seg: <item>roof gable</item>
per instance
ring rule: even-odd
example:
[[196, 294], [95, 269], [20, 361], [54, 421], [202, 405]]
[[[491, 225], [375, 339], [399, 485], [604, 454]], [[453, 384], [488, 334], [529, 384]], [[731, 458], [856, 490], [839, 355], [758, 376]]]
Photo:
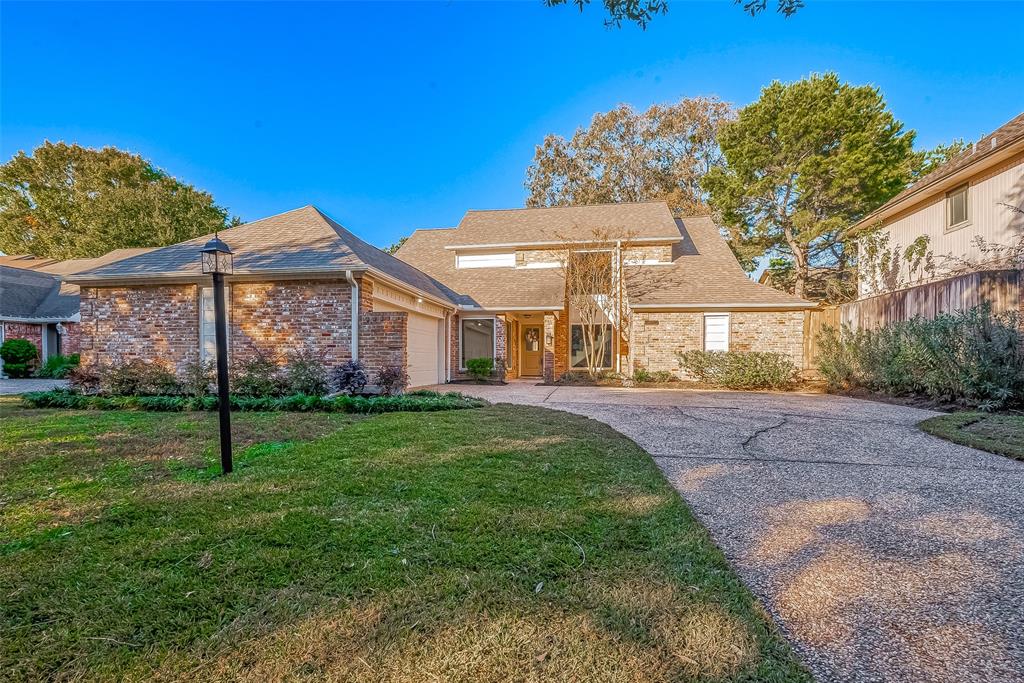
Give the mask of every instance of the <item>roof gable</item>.
[[[445, 290], [424, 273], [365, 242], [313, 206], [307, 206], [219, 232], [234, 254], [234, 275], [342, 272], [349, 270], [372, 269], [443, 300], [448, 300]], [[199, 254], [203, 245], [211, 238], [211, 234], [137, 255], [76, 274], [68, 279], [81, 282], [109, 279], [156, 279], [170, 277], [198, 277], [202, 276]]]
[[63, 287], [59, 277], [36, 271], [0, 265], [0, 318], [33, 319], [67, 319], [75, 315], [79, 308], [79, 297], [73, 288]]

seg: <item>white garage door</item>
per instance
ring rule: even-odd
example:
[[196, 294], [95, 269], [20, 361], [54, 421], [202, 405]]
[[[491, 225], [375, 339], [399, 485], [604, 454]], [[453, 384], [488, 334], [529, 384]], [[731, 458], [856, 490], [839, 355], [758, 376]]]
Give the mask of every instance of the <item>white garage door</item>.
[[440, 360], [439, 345], [439, 326], [442, 322], [438, 319], [415, 313], [409, 312], [408, 317], [408, 370], [410, 386], [414, 387], [437, 384], [439, 380], [439, 364]]

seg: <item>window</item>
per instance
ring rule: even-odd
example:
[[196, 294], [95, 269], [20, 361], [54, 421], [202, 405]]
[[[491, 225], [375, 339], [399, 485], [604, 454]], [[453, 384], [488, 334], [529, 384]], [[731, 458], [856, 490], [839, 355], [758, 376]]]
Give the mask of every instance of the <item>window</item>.
[[948, 193], [946, 198], [947, 210], [947, 228], [953, 228], [965, 223], [969, 220], [969, 186], [965, 185]]
[[[609, 323], [594, 326], [578, 324], [573, 324], [571, 328], [570, 365], [574, 368], [588, 368], [586, 350], [592, 341], [595, 345], [594, 349], [604, 348], [601, 368], [611, 368], [613, 361], [613, 351], [612, 346], [613, 336], [612, 327]], [[591, 336], [585, 337], [585, 328], [596, 328]]]
[[[216, 340], [214, 298], [213, 294], [214, 290], [212, 287], [203, 287], [200, 291], [200, 351], [202, 360], [213, 360], [216, 356]], [[230, 302], [230, 289], [225, 287], [225, 299]], [[230, 332], [230, 325], [227, 330]], [[227, 346], [230, 348], [230, 341]]]
[[704, 317], [704, 351], [720, 351], [727, 352], [729, 349], [729, 314], [706, 314]]
[[494, 358], [494, 328], [495, 322], [493, 318], [484, 319], [461, 319], [461, 367], [465, 369], [467, 360], [477, 358]]
[[514, 252], [506, 253], [474, 254], [457, 254], [456, 259], [456, 267], [462, 269], [471, 268], [514, 267], [516, 264], [516, 256]]

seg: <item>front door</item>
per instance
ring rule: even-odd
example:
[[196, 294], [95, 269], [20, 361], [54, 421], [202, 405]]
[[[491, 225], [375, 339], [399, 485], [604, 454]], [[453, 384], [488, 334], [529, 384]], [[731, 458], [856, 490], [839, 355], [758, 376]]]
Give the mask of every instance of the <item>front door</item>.
[[541, 342], [543, 329], [541, 325], [527, 325], [522, 327], [522, 375], [531, 376], [540, 376], [542, 373], [542, 360], [543, 354]]

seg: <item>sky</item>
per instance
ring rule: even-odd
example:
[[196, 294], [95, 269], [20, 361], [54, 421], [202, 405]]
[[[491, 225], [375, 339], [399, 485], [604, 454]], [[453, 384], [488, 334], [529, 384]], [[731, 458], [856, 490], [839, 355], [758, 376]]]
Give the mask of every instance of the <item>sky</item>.
[[313, 203], [368, 241], [384, 247], [416, 228], [454, 226], [467, 209], [522, 207], [526, 194], [522, 183], [536, 147], [549, 132], [569, 136], [596, 113], [626, 102], [640, 109], [690, 96], [716, 95], [739, 106], [755, 101], [763, 85], [832, 70], [849, 83], [879, 86], [896, 116], [917, 133], [919, 148], [958, 138], [976, 139], [1024, 110], [1024, 57], [1018, 27], [1024, 24], [1024, 2], [850, 2], [806, 0], [806, 7], [789, 20], [770, 11], [753, 19], [728, 0], [701, 2], [670, 0], [669, 14], [655, 18], [645, 32], [634, 26], [607, 29], [600, 2], [581, 13], [572, 5], [547, 9], [540, 0], [506, 2], [320, 3], [0, 3], [0, 154], [5, 160], [48, 139], [98, 147], [111, 145], [136, 152], [179, 179], [212, 193], [218, 203], [247, 221]]

